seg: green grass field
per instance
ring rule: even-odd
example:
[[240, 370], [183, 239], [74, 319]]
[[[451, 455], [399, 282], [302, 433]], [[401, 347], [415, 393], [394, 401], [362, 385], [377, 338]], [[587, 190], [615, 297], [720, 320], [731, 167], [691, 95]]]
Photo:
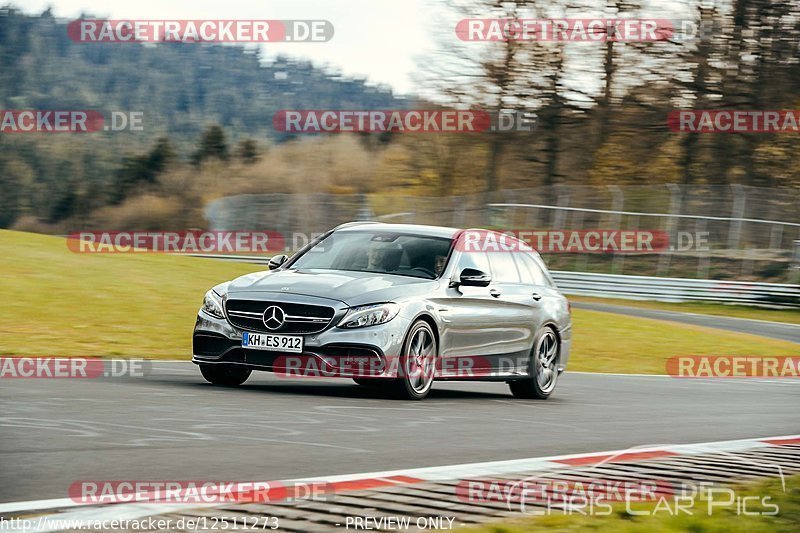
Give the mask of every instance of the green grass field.
[[127, 356], [186, 359], [191, 357], [191, 336], [195, 317], [206, 291], [219, 282], [257, 269], [254, 265], [158, 254], [81, 254], [68, 250], [65, 239], [28, 233], [0, 231], [0, 287], [4, 302], [0, 309], [0, 350], [6, 354], [90, 356]]
[[[800, 475], [786, 477], [786, 492], [777, 478], [735, 487], [735, 495], [740, 498], [751, 497], [747, 504], [747, 511], [769, 512], [775, 510], [770, 505], [778, 505], [778, 510], [775, 516], [737, 514], [735, 503], [726, 507], [715, 507], [709, 515], [707, 500], [698, 498], [692, 505], [686, 504], [688, 512], [672, 513], [667, 506], [653, 503], [632, 504], [632, 509], [641, 512], [647, 512], [647, 516], [633, 516], [618, 506], [607, 516], [582, 516], [577, 513], [570, 515], [564, 514], [515, 520], [504, 523], [477, 527], [466, 527], [458, 530], [464, 533], [529, 533], [540, 532], [565, 533], [577, 531], [589, 531], [597, 533], [675, 533], [679, 532], [708, 533], [768, 533], [795, 532], [800, 530]], [[716, 501], [724, 500], [720, 494]], [[770, 500], [761, 500], [767, 496]]]
[[[126, 356], [171, 359], [189, 359], [191, 355], [191, 334], [196, 314], [206, 290], [220, 282], [261, 268], [257, 265], [157, 254], [77, 254], [69, 250], [63, 238], [0, 230], [0, 290], [4, 298], [0, 310], [0, 355]], [[664, 360], [675, 355], [798, 355], [800, 345], [752, 336], [666, 322], [574, 309], [574, 339], [570, 370], [645, 373], [665, 373]]]

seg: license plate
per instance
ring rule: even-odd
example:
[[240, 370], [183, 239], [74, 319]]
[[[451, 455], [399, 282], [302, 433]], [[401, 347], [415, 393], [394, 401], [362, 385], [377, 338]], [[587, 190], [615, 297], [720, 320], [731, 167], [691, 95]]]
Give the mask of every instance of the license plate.
[[290, 352], [291, 353], [301, 353], [303, 350], [303, 336], [277, 335], [262, 333], [253, 333], [243, 332], [242, 347], [246, 348], [262, 350]]

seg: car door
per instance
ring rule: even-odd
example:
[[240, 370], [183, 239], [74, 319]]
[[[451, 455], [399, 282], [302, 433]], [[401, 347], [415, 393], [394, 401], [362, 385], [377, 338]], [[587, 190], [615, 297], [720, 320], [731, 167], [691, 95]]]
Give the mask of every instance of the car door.
[[562, 344], [572, 336], [569, 331], [571, 322], [569, 308], [566, 299], [556, 289], [552, 279], [547, 272], [545, 266], [540, 257], [528, 252], [518, 252], [515, 257], [522, 271], [527, 270], [531, 276], [528, 291], [531, 295], [538, 315], [537, 319], [537, 330], [547, 323], [552, 325], [558, 334]]
[[495, 352], [492, 357], [493, 369], [500, 373], [520, 372], [527, 368], [527, 362], [535, 335], [541, 322], [541, 305], [535, 298], [530, 274], [526, 267], [517, 260], [518, 251], [496, 251], [488, 254], [493, 276], [490, 293], [496, 302], [495, 316], [498, 323]]
[[[446, 289], [446, 296], [438, 302], [441, 320], [438, 374], [442, 377], [475, 377], [489, 372], [492, 366], [487, 357], [496, 352], [497, 326], [495, 318], [497, 299], [490, 294], [491, 287], [461, 286], [451, 286]], [[450, 281], [457, 281], [461, 272], [466, 268], [477, 269], [491, 275], [491, 267], [486, 253], [482, 251], [454, 252], [455, 267], [450, 270]]]

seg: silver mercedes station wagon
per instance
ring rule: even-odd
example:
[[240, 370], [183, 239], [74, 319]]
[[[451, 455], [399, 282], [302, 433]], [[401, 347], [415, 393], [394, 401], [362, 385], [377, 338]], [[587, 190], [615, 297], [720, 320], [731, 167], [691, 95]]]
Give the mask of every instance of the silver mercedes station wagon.
[[395, 397], [418, 400], [427, 396], [435, 380], [475, 380], [507, 382], [514, 397], [548, 399], [567, 363], [571, 345], [571, 319], [569, 301], [558, 291], [538, 253], [513, 237], [487, 230], [466, 230], [429, 226], [358, 222], [345, 224], [325, 233], [292, 256], [273, 256], [266, 271], [253, 273], [222, 283], [207, 292], [193, 332], [193, 358], [205, 379], [214, 384], [237, 387], [255, 370], [270, 371], [281, 377], [347, 377], [362, 385], [382, 388]]

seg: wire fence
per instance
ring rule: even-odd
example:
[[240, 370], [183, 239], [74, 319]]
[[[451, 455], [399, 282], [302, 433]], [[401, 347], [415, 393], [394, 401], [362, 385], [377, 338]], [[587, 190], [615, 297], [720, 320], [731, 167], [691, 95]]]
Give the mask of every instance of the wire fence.
[[324, 194], [272, 194], [231, 196], [214, 201], [207, 206], [206, 215], [211, 229], [228, 231], [263, 229], [281, 232], [285, 235], [320, 233], [346, 221], [371, 219], [387, 222], [425, 224], [463, 228], [478, 227], [516, 231], [539, 231], [636, 230], [665, 232], [676, 246], [656, 253], [543, 253], [552, 269], [617, 274], [682, 277], [702, 279], [734, 279], [797, 283], [800, 279], [800, 190], [734, 186], [700, 186], [654, 185], [650, 186], [563, 186], [505, 190], [464, 196], [428, 197], [381, 194], [344, 195]]

